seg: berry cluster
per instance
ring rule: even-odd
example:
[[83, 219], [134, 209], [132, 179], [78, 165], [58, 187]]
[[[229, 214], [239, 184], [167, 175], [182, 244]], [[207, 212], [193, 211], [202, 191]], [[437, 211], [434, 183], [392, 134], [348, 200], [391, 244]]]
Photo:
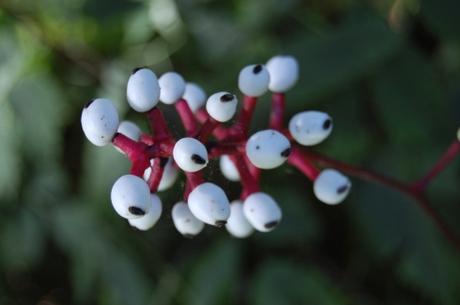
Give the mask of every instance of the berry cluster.
[[[127, 83], [127, 101], [135, 111], [145, 113], [149, 121], [152, 134], [143, 133], [136, 125], [128, 121], [120, 122], [116, 109], [108, 99], [98, 98], [85, 105], [81, 117], [82, 128], [89, 141], [98, 146], [103, 146], [111, 143], [132, 162], [130, 173], [119, 178], [114, 184], [111, 191], [111, 201], [116, 212], [133, 226], [141, 230], [149, 230], [158, 220], [162, 212], [162, 203], [156, 193], [172, 186], [178, 177], [178, 169], [184, 171], [186, 179], [183, 201], [176, 203], [172, 209], [172, 219], [177, 230], [186, 237], [196, 236], [207, 224], [219, 227], [225, 226], [232, 235], [240, 238], [249, 236], [255, 230], [265, 232], [273, 230], [282, 219], [282, 212], [277, 202], [269, 195], [260, 190], [260, 169], [273, 169], [287, 162], [297, 168], [312, 181], [314, 194], [322, 202], [332, 205], [342, 202], [350, 191], [351, 185], [349, 179], [334, 169], [318, 170], [301, 150], [300, 146], [312, 146], [324, 141], [332, 131], [332, 119], [325, 113], [317, 111], [300, 112], [291, 118], [288, 128], [284, 127], [285, 94], [298, 80], [298, 63], [292, 56], [274, 56], [265, 65], [259, 64], [251, 65], [242, 69], [238, 78], [239, 89], [244, 94], [242, 106], [239, 115], [231, 126], [223, 125], [234, 117], [237, 111], [238, 101], [234, 94], [222, 91], [212, 94], [208, 99], [202, 89], [194, 83], [186, 83], [180, 75], [174, 72], [165, 73], [158, 79], [154, 72], [146, 68], [135, 68]], [[220, 158], [220, 170], [228, 180], [241, 182], [242, 190], [240, 198], [230, 203], [225, 191], [216, 184], [205, 181], [202, 171], [212, 158]], [[249, 126], [258, 98], [268, 91], [272, 91], [272, 105], [269, 128], [248, 136]], [[157, 105], [159, 101], [165, 104], [174, 106], [184, 126], [186, 136], [177, 140], [172, 136], [165, 119]]]

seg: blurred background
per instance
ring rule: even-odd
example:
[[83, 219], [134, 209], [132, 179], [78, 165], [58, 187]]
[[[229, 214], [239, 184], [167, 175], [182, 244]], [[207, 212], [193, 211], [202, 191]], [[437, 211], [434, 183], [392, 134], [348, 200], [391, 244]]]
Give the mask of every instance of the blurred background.
[[[128, 109], [124, 90], [132, 67], [149, 66], [159, 74], [173, 69], [203, 86], [208, 93], [220, 90], [237, 91], [237, 72], [247, 64], [264, 62], [276, 53], [294, 54], [300, 62], [301, 77], [297, 86], [288, 93], [288, 116], [309, 108], [326, 111], [336, 120], [333, 135], [316, 149], [337, 159], [364, 166], [409, 181], [423, 174], [454, 138], [460, 121], [460, 2], [455, 0], [308, 0], [236, 0], [228, 1], [206, 0], [65, 0], [1, 0], [0, 11], [0, 304], [100, 304], [104, 305], [171, 304], [241, 304], [245, 305], [324, 304], [460, 304], [460, 256], [411, 200], [390, 189], [353, 179], [354, 188], [347, 202], [334, 208], [319, 203], [312, 194], [311, 183], [294, 169], [286, 166], [264, 173], [262, 187], [281, 203], [284, 215], [282, 224], [270, 234], [257, 233], [245, 240], [232, 239], [225, 230], [208, 227], [194, 240], [185, 239], [175, 231], [170, 215], [171, 206], [181, 198], [183, 182], [161, 195], [165, 211], [159, 223], [149, 232], [136, 231], [114, 213], [108, 196], [114, 180], [128, 170], [129, 162], [111, 147], [97, 148], [85, 140], [79, 123], [82, 106], [95, 96], [112, 98], [122, 117], [135, 121], [147, 131], [145, 118]], [[435, 208], [460, 235], [460, 164], [458, 160], [430, 186], [429, 195]], [[238, 185], [223, 180], [215, 163], [208, 170], [208, 176], [226, 189], [231, 199], [238, 195]], [[253, 130], [266, 127], [270, 102], [268, 95], [260, 101]], [[176, 134], [183, 133], [175, 113], [164, 107]]]

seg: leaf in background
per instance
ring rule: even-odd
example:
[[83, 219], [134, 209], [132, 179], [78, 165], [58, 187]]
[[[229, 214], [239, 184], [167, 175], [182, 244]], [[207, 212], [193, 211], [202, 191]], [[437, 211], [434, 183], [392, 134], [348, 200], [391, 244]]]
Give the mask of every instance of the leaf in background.
[[349, 304], [350, 302], [343, 292], [324, 274], [312, 267], [280, 260], [269, 260], [260, 265], [257, 272], [250, 290], [252, 291], [251, 304], [258, 305], [292, 305], [305, 304], [326, 305]]
[[375, 18], [359, 18], [343, 25], [338, 29], [317, 37], [305, 40], [297, 40], [291, 45], [283, 46], [283, 52], [290, 51], [299, 58], [300, 72], [299, 84], [293, 91], [295, 98], [299, 100], [312, 99], [321, 96], [329, 95], [336, 90], [343, 87], [373, 71], [381, 65], [399, 49], [400, 44], [397, 36], [388, 29], [383, 22]]
[[29, 75], [21, 79], [13, 89], [10, 96], [11, 102], [15, 110], [19, 123], [16, 129], [21, 133], [22, 137], [21, 142], [23, 147], [23, 151], [27, 153], [30, 159], [34, 160], [37, 164], [44, 162], [48, 163], [55, 162], [61, 146], [60, 137], [61, 131], [60, 129], [65, 121], [66, 109], [66, 100], [60, 92], [59, 89], [49, 75], [39, 73], [37, 74]]
[[427, 21], [432, 31], [447, 40], [454, 40], [459, 42], [460, 19], [458, 13], [460, 10], [460, 2], [456, 0], [420, 0], [420, 14], [423, 19]]
[[30, 268], [40, 261], [44, 252], [45, 242], [44, 232], [40, 221], [29, 211], [22, 209], [20, 213], [16, 215], [3, 225], [0, 239], [1, 251], [0, 251], [2, 263], [8, 269], [18, 269], [26, 267]]
[[370, 247], [375, 253], [377, 258], [382, 260], [396, 253], [400, 253], [400, 260], [397, 269], [403, 281], [417, 289], [424, 295], [442, 304], [455, 304], [458, 299], [458, 278], [460, 274], [460, 264], [451, 251], [454, 250], [447, 243], [432, 222], [411, 200], [394, 191], [367, 183], [364, 187], [355, 188], [354, 200], [351, 206], [361, 237], [356, 239]]
[[18, 185], [20, 178], [21, 163], [19, 153], [17, 149], [18, 141], [14, 132], [14, 115], [8, 104], [3, 102], [4, 103], [0, 103], [0, 142], [2, 143], [0, 146], [0, 198], [5, 199], [18, 192]]
[[182, 304], [195, 305], [229, 304], [234, 298], [234, 292], [238, 274], [239, 258], [239, 249], [236, 242], [228, 239], [224, 242], [221, 242], [212, 246], [208, 244], [204, 254], [199, 261], [194, 267], [186, 287], [184, 287], [184, 298]]

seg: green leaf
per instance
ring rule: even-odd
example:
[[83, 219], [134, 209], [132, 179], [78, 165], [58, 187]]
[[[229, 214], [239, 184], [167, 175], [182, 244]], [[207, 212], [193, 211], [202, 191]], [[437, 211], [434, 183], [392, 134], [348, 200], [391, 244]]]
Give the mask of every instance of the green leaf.
[[458, 42], [460, 41], [458, 30], [460, 27], [460, 20], [458, 13], [460, 10], [460, 2], [456, 0], [420, 0], [420, 15], [428, 24], [433, 32], [434, 32], [446, 40], [454, 40]]
[[300, 264], [295, 264], [280, 260], [273, 260], [262, 263], [259, 267], [251, 288], [252, 292], [252, 304], [257, 305], [277, 305], [281, 304], [290, 305], [306, 304], [325, 305], [349, 304], [350, 302], [343, 292], [325, 275], [311, 266], [307, 266]]
[[187, 285], [184, 289], [184, 297], [183, 304], [196, 305], [230, 304], [234, 294], [235, 284], [237, 280], [239, 261], [239, 249], [236, 242], [227, 239], [227, 241], [218, 243], [213, 246], [208, 245], [205, 253], [194, 267]]

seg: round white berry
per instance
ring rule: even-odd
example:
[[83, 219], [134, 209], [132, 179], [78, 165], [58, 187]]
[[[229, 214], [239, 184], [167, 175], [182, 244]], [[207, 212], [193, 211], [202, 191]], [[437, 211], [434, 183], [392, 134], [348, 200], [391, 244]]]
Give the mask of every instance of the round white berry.
[[208, 162], [208, 154], [205, 146], [199, 141], [193, 138], [187, 137], [188, 138], [183, 138], [176, 142], [173, 150], [173, 154], [174, 160], [179, 167], [183, 170], [187, 172], [195, 172], [200, 170], [206, 166]]
[[233, 162], [231, 160], [228, 155], [223, 155], [220, 157], [219, 166], [220, 164], [220, 169], [224, 177], [231, 181], [239, 181], [240, 179], [239, 173]]
[[220, 227], [226, 224], [227, 219], [230, 215], [230, 208], [228, 199], [224, 191], [218, 186], [212, 183], [206, 182], [195, 187], [189, 195], [188, 202], [189, 207], [194, 216], [205, 223]]
[[258, 97], [262, 95], [267, 92], [270, 79], [270, 76], [265, 66], [260, 64], [247, 66], [241, 70], [239, 75], [238, 84], [240, 91], [244, 94], [248, 96], [254, 97]]
[[204, 227], [204, 223], [196, 218], [191, 212], [188, 206], [185, 202], [179, 202], [174, 205], [172, 212], [172, 216], [173, 222], [177, 230], [183, 235], [190, 238], [198, 234], [202, 231]]
[[281, 220], [282, 216], [282, 212], [278, 205], [271, 196], [270, 196], [265, 193], [260, 192], [254, 193], [247, 197], [243, 205], [244, 214], [251, 225], [257, 230], [263, 232], [267, 232], [271, 231], [278, 225]]
[[118, 114], [114, 106], [110, 100], [101, 98], [98, 98], [86, 104], [81, 115], [81, 124], [85, 135], [91, 143], [97, 146], [103, 146], [110, 143], [117, 130], [119, 123], [119, 119]]
[[298, 79], [299, 70], [297, 60], [291, 56], [280, 55], [271, 58], [266, 65], [270, 76], [269, 89], [274, 92], [285, 92], [294, 86]]
[[206, 103], [206, 109], [208, 113], [211, 117], [217, 121], [222, 122], [227, 122], [233, 117], [236, 112], [237, 108], [237, 100], [236, 96], [230, 93], [226, 92], [219, 92], [214, 94], [209, 97]]
[[243, 238], [247, 237], [252, 234], [254, 230], [251, 224], [247, 220], [243, 210], [243, 201], [238, 200], [231, 202], [230, 209], [231, 209], [230, 216], [227, 221], [226, 228], [231, 235], [238, 238]]
[[[178, 175], [178, 171], [174, 164], [173, 158], [169, 158], [164, 168], [162, 177], [158, 186], [158, 191], [163, 191], [170, 188], [174, 184], [177, 179]], [[148, 167], [144, 172], [144, 180], [148, 181], [150, 177], [151, 173], [151, 167]], [[152, 160], [150, 161], [151, 165], [153, 165], [154, 161]]]
[[131, 139], [135, 141], [138, 141], [140, 137], [141, 133], [141, 131], [139, 127], [134, 123], [130, 121], [124, 120], [126, 121], [122, 121], [118, 127], [117, 132], [122, 134]]
[[333, 169], [324, 169], [318, 176], [315, 180], [313, 188], [315, 196], [321, 201], [325, 203], [330, 205], [334, 205], [339, 203], [343, 201], [347, 196], [351, 188], [351, 183], [349, 179], [345, 176], [339, 172]]
[[183, 95], [183, 99], [185, 100], [192, 111], [192, 112], [196, 112], [199, 109], [205, 104], [206, 100], [206, 94], [202, 88], [196, 84], [194, 83], [187, 83], [185, 87], [185, 91]]
[[328, 114], [322, 112], [316, 111], [306, 111], [297, 114], [292, 117], [289, 123], [289, 130], [292, 136], [299, 144], [307, 146], [315, 145], [321, 142], [327, 138], [330, 134], [332, 130], [333, 126], [332, 120]]
[[144, 231], [148, 230], [154, 226], [160, 218], [162, 211], [162, 203], [159, 197], [155, 194], [151, 194], [150, 197], [151, 198], [150, 203], [150, 208], [146, 214], [138, 218], [132, 219], [128, 219], [130, 225], [140, 230]]
[[250, 137], [246, 145], [246, 153], [251, 163], [255, 166], [262, 169], [270, 169], [275, 168], [283, 164], [287, 159], [291, 150], [291, 146], [289, 140], [281, 133], [275, 130], [268, 129], [268, 130], [259, 131]]
[[160, 89], [157, 78], [154, 72], [149, 69], [145, 68], [135, 68], [132, 74], [129, 78], [127, 86], [127, 97], [129, 105], [136, 111], [141, 112], [145, 112], [150, 110], [158, 104], [160, 93]]
[[173, 104], [177, 102], [181, 98], [184, 93], [185, 89], [185, 82], [182, 76], [175, 72], [168, 72], [164, 74], [159, 78], [160, 94], [160, 101], [166, 104]]
[[112, 187], [111, 194], [111, 202], [116, 212], [122, 217], [129, 219], [138, 218], [148, 213], [151, 205], [151, 198], [149, 188], [144, 180], [134, 175], [124, 175], [117, 179], [117, 180]]

